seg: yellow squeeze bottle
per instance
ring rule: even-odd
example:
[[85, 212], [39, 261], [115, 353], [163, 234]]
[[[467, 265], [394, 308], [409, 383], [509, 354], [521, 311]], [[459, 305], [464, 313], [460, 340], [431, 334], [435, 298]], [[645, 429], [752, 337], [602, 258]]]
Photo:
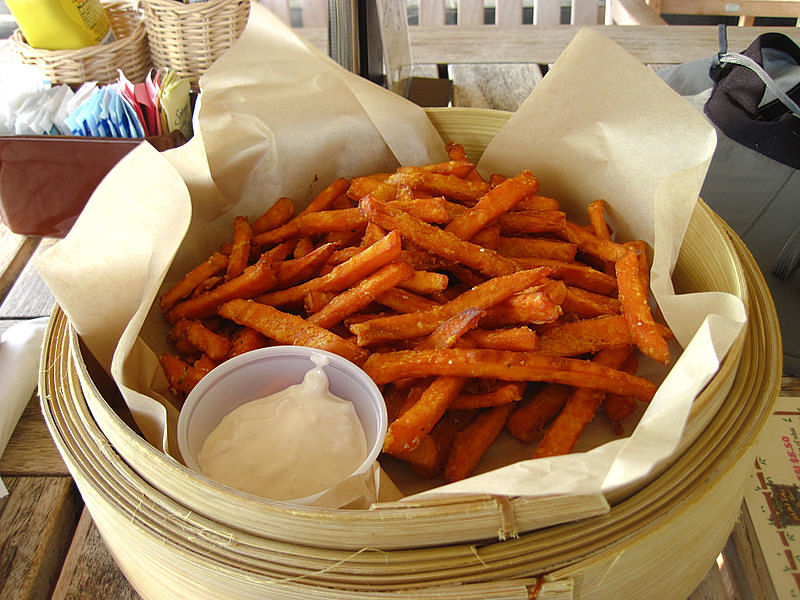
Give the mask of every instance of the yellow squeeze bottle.
[[76, 49], [114, 41], [114, 35], [107, 16], [99, 0], [6, 0], [6, 4], [14, 17], [20, 30], [31, 47], [50, 50], [59, 50]]

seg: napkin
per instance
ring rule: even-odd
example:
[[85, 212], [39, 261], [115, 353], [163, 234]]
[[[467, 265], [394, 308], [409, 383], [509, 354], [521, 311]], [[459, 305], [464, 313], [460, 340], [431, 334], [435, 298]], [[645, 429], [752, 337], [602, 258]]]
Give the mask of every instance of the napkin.
[[[44, 332], [47, 324], [47, 318], [43, 317], [22, 322], [11, 327], [0, 336], [0, 456], [2, 455], [15, 428], [36, 387], [39, 368], [39, 359]], [[8, 491], [0, 480], [0, 497], [6, 496]]]

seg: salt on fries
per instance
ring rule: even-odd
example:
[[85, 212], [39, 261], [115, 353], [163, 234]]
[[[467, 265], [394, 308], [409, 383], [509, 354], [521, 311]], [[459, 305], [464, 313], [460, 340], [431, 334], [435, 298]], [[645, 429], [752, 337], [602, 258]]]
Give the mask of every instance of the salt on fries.
[[390, 421], [383, 452], [405, 461], [418, 473], [451, 481], [467, 477], [504, 428], [525, 444], [536, 442], [532, 458], [570, 453], [583, 429], [602, 406], [614, 427], [655, 394], [656, 385], [636, 374], [640, 355], [668, 364], [670, 330], [655, 320], [648, 302], [648, 265], [643, 242], [614, 242], [603, 199], [589, 204], [586, 226], [569, 220], [555, 199], [539, 195], [539, 182], [530, 171], [484, 179], [466, 158], [462, 146], [451, 142], [447, 146], [451, 161], [334, 181], [299, 214], [290, 200], [283, 197], [251, 222], [241, 215], [234, 219], [230, 240], [161, 296], [160, 307], [170, 325], [175, 351], [160, 358], [172, 392], [182, 399], [209, 370], [223, 361], [254, 348], [277, 344], [305, 345], [335, 352], [360, 365], [383, 390]]

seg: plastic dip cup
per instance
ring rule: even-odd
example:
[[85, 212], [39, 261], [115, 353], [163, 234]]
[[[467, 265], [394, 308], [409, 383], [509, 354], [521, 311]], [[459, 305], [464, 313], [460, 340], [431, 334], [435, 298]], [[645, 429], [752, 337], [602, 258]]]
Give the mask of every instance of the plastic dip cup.
[[[203, 475], [196, 458], [206, 438], [227, 414], [242, 404], [275, 393], [302, 382], [305, 374], [316, 366], [311, 359], [313, 355], [326, 357], [329, 363], [323, 369], [329, 381], [330, 392], [342, 399], [352, 402], [365, 434], [368, 450], [367, 456], [353, 475], [365, 474], [372, 467], [382, 449], [388, 421], [384, 400], [377, 386], [367, 374], [352, 362], [330, 352], [304, 346], [274, 346], [251, 351], [227, 360], [204, 376], [188, 395], [180, 413], [177, 426], [178, 445], [186, 466]], [[315, 494], [287, 501], [298, 504], [310, 504], [327, 490]]]

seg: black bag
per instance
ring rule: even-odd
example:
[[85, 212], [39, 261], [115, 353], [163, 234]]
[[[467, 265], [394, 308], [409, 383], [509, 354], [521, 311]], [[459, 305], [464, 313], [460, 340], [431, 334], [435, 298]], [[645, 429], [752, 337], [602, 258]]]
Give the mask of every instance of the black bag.
[[717, 130], [718, 143], [701, 192], [702, 199], [729, 224], [743, 240], [755, 258], [768, 285], [777, 309], [783, 344], [784, 373], [800, 376], [800, 269], [796, 269], [800, 258], [800, 109], [796, 103], [800, 101], [800, 48], [789, 37], [779, 33], [762, 34], [741, 54], [727, 53], [723, 26], [720, 33], [721, 53], [715, 57], [672, 67], [659, 72], [663, 80], [702, 110]]

